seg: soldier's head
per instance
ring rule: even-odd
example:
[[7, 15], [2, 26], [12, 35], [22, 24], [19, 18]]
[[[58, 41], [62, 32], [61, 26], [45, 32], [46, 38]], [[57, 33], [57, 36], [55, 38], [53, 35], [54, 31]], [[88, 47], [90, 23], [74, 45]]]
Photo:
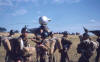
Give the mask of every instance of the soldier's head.
[[44, 26], [40, 26], [40, 29], [46, 32], [49, 32], [49, 30], [47, 26], [46, 25]]
[[45, 39], [49, 36], [47, 32], [43, 32], [41, 35], [41, 38], [44, 39]]
[[63, 36], [66, 37], [68, 36], [68, 32], [66, 30], [64, 33], [63, 31]]
[[27, 36], [27, 29], [26, 28], [22, 28], [21, 32], [23, 36]]
[[10, 30], [9, 36], [11, 36], [15, 34], [13, 30]]
[[89, 39], [91, 37], [87, 34], [89, 33], [84, 33], [83, 36], [83, 40]]

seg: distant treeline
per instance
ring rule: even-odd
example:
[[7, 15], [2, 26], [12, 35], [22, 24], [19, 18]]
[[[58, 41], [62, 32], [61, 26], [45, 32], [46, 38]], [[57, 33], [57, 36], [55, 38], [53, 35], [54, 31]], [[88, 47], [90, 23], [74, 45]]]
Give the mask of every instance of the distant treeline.
[[2, 27], [0, 27], [0, 32], [6, 32], [8, 30], [6, 28]]

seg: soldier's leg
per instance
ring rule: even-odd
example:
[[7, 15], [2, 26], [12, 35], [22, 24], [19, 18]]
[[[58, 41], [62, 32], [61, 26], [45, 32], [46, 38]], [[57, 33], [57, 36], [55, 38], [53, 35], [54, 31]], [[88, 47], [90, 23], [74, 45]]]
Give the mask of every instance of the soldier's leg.
[[54, 54], [50, 54], [52, 55], [49, 55], [49, 62], [55, 62], [55, 59]]
[[47, 52], [44, 57], [45, 62], [49, 62], [49, 55], [48, 57]]
[[40, 62], [45, 62], [44, 57], [42, 56], [40, 56]]
[[6, 62], [14, 62], [16, 61], [12, 60], [9, 56], [8, 59]]
[[100, 51], [97, 51], [97, 55], [95, 61], [95, 62], [99, 62], [100, 56]]
[[85, 62], [89, 62], [90, 57], [91, 59], [92, 54], [90, 53], [86, 54], [84, 54], [84, 58]]
[[41, 62], [39, 60], [40, 56], [39, 51], [40, 53], [39, 48], [36, 48], [36, 62]]
[[56, 57], [54, 53], [53, 56], [53, 62], [56, 62]]
[[33, 61], [32, 58], [33, 53], [35, 53], [36, 52], [35, 47], [24, 47], [23, 52], [24, 50], [25, 61]]
[[49, 62], [52, 62], [52, 54], [50, 54], [49, 57]]
[[40, 55], [40, 62], [49, 62], [48, 58], [49, 58], [47, 54], [44, 53]]
[[61, 54], [61, 58], [60, 62], [66, 62], [66, 55], [64, 51], [62, 51]]
[[40, 54], [40, 62], [45, 62], [44, 59], [44, 54]]
[[5, 40], [4, 38], [2, 42], [4, 47], [6, 51], [11, 51], [11, 47], [10, 42], [9, 40], [5, 38]]
[[79, 62], [84, 62], [84, 58], [82, 54], [78, 61]]

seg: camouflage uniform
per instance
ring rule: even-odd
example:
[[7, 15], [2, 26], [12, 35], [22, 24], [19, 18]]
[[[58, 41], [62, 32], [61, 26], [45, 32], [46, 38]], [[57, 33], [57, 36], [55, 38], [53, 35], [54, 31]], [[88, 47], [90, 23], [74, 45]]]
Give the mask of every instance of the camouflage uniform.
[[36, 62], [39, 62], [40, 52], [41, 54], [41, 49], [39, 47], [42, 42], [41, 36], [39, 34], [37, 37], [36, 35], [36, 40], [34, 41], [36, 44], [35, 49], [36, 47], [36, 60], [37, 58]]
[[[37, 50], [37, 54], [40, 56], [40, 62], [48, 62], [48, 57], [47, 53], [48, 49], [49, 46], [47, 45], [49, 45], [48, 40], [46, 40], [46, 39], [41, 41], [43, 42], [38, 45], [37, 46], [38, 50], [36, 49]], [[37, 59], [38, 60], [39, 62], [39, 59]]]
[[[21, 55], [19, 50], [21, 49], [19, 48], [20, 46], [17, 45], [20, 45], [17, 38], [5, 37], [2, 38], [2, 42], [4, 47], [6, 51], [6, 57], [5, 57], [5, 62], [12, 62], [12, 61], [16, 61], [17, 58], [18, 58], [18, 55]], [[14, 52], [16, 52], [15, 54]], [[17, 46], [17, 47], [14, 47]], [[14, 56], [17, 55], [17, 56]], [[18, 51], [17, 51], [18, 50]], [[18, 53], [17, 53], [18, 52]], [[16, 58], [15, 58], [16, 57]]]
[[22, 35], [19, 37], [22, 38], [24, 45], [24, 47], [29, 47], [30, 45], [28, 41], [28, 38], [26, 36]]
[[12, 42], [11, 43], [11, 49], [9, 57], [9, 59], [11, 59], [16, 62], [16, 61], [21, 60], [19, 61], [23, 61], [23, 52], [21, 48], [21, 43], [20, 45], [21, 41], [21, 38], [14, 38], [8, 41]]
[[84, 40], [78, 45], [77, 52], [81, 54], [81, 56], [78, 62], [89, 62], [89, 60], [93, 54], [97, 47], [98, 47], [96, 42], [92, 41], [88, 38], [89, 39]]
[[59, 43], [58, 41], [59, 39], [55, 37], [52, 37], [52, 39], [51, 37], [49, 41], [50, 43], [49, 55], [49, 62], [56, 62], [55, 52], [58, 47]]
[[60, 48], [61, 58], [60, 62], [69, 62], [69, 58], [67, 52], [69, 50], [71, 43], [72, 45], [71, 41], [69, 41], [66, 37], [62, 37], [61, 40], [61, 44], [62, 48], [61, 49]]
[[7, 61], [11, 50], [11, 44], [9, 40], [14, 38], [13, 37], [12, 33], [11, 32], [8, 37], [3, 37], [2, 35], [1, 40], [1, 41], [6, 51], [5, 62]]
[[95, 62], [99, 62], [100, 60], [100, 38], [98, 38], [97, 41], [99, 43], [99, 47], [97, 49], [97, 55], [95, 61]]
[[[47, 59], [47, 51], [46, 51], [47, 46], [46, 45], [48, 42], [45, 41], [48, 41], [46, 39], [42, 39], [46, 37], [48, 37], [49, 34], [49, 31], [46, 25], [42, 25], [38, 28], [38, 30], [36, 31], [36, 33], [35, 33], [36, 36], [40, 36], [42, 38], [38, 40], [38, 39], [36, 39], [37, 41], [36, 41], [36, 52], [37, 52], [37, 57], [39, 57], [40, 56], [40, 62], [48, 62], [48, 59]], [[39, 62], [39, 59], [37, 58], [37, 62]], [[43, 45], [44, 47], [40, 46]], [[46, 43], [45, 42], [46, 42]]]
[[[31, 61], [32, 61], [31, 57], [33, 53], [30, 52], [33, 51], [34, 47], [30, 47], [30, 45], [26, 36], [21, 35], [20, 37], [22, 40], [21, 47], [22, 45], [21, 49], [23, 50], [23, 54], [24, 62]], [[31, 48], [31, 49], [30, 50], [30, 48]]]

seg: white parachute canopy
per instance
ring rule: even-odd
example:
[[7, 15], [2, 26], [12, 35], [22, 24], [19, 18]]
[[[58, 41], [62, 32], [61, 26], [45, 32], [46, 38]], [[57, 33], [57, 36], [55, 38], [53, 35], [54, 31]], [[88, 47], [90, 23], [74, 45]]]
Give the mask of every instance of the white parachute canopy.
[[47, 25], [49, 21], [51, 21], [48, 17], [44, 16], [41, 16], [39, 19], [40, 26], [41, 25]]

